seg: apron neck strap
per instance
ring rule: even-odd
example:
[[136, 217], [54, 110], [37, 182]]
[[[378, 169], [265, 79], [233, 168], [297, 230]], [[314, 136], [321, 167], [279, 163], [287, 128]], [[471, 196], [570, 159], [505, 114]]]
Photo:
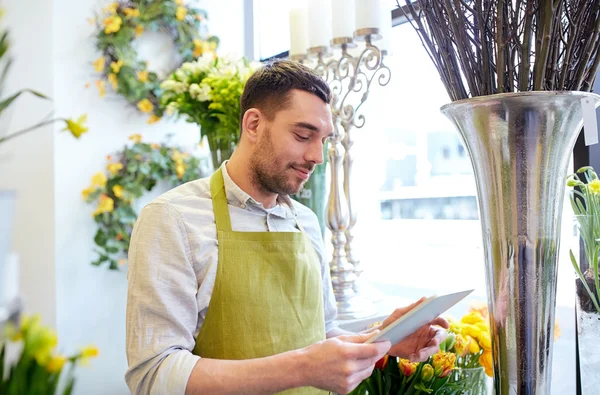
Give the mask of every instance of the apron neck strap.
[[224, 180], [221, 167], [211, 176], [210, 184], [212, 201], [214, 214], [216, 223], [217, 231], [232, 231], [232, 230], [228, 205], [224, 184]]

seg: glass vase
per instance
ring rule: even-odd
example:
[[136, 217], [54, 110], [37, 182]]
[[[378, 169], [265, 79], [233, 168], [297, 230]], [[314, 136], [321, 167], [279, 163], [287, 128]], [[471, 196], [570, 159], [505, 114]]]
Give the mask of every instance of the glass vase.
[[235, 147], [235, 145], [230, 139], [220, 138], [213, 133], [207, 134], [206, 135], [209, 146], [213, 168], [213, 170], [217, 170], [225, 160], [228, 160], [231, 156]]
[[474, 368], [458, 368], [453, 370], [450, 374], [448, 382], [439, 390], [435, 393], [442, 395], [482, 395], [487, 394], [487, 378], [483, 367], [478, 367]]

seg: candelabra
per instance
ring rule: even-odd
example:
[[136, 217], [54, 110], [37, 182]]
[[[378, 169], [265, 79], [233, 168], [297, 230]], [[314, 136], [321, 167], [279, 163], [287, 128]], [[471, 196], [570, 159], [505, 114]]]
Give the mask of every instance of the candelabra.
[[[332, 259], [330, 265], [332, 284], [338, 307], [338, 319], [353, 319], [366, 317], [375, 314], [375, 308], [370, 300], [357, 294], [360, 275], [363, 273], [363, 268], [353, 249], [353, 230], [357, 220], [357, 214], [353, 204], [351, 179], [353, 163], [352, 147], [354, 143], [353, 130], [362, 128], [365, 124], [365, 116], [358, 112], [368, 98], [371, 86], [375, 81], [381, 86], [387, 85], [391, 77], [390, 69], [384, 64], [385, 52], [372, 43], [381, 37], [379, 28], [364, 28], [356, 31], [353, 38], [347, 37], [334, 38], [331, 42], [331, 49], [341, 49], [341, 55], [331, 57], [330, 47], [322, 46], [309, 48], [308, 56], [296, 55], [290, 58], [309, 63], [311, 58], [316, 58], [316, 63], [312, 63], [312, 67], [330, 86], [332, 93], [331, 107], [334, 129], [334, 134], [329, 143], [328, 156], [331, 176], [329, 197], [327, 208], [327, 226], [332, 235], [331, 240], [333, 247]], [[354, 56], [348, 51], [357, 46], [355, 41], [365, 41], [365, 48]]]

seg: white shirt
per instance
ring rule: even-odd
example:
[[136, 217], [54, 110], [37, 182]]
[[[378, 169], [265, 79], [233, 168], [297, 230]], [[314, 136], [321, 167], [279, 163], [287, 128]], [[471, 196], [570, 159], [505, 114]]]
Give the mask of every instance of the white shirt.
[[[154, 200], [141, 211], [133, 231], [129, 250], [128, 291], [126, 322], [126, 348], [129, 368], [124, 376], [132, 394], [184, 394], [189, 376], [199, 357], [192, 354], [196, 338], [204, 321], [214, 286], [217, 271], [218, 251], [209, 177], [190, 182], [173, 189]], [[277, 206], [268, 209], [245, 193], [232, 181], [224, 164], [222, 168], [226, 194], [228, 199], [232, 229], [236, 231], [259, 232], [297, 231], [294, 215], [303, 227], [314, 247], [321, 264], [326, 332], [335, 327], [336, 305], [332, 288], [328, 263], [325, 259], [323, 242], [317, 217], [311, 210], [286, 196], [280, 196]]]

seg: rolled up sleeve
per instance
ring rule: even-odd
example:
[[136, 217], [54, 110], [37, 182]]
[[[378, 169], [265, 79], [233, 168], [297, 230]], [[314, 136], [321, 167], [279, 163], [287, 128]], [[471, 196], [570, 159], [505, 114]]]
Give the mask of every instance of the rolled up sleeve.
[[198, 321], [198, 308], [196, 296], [198, 291], [198, 281], [194, 269], [186, 228], [177, 211], [167, 202], [156, 202], [149, 205], [143, 209], [133, 230], [129, 253], [128, 286], [126, 317], [126, 348], [128, 367], [125, 377], [128, 386], [133, 394], [184, 394], [189, 377], [199, 357], [191, 353], [195, 345], [195, 333]]

